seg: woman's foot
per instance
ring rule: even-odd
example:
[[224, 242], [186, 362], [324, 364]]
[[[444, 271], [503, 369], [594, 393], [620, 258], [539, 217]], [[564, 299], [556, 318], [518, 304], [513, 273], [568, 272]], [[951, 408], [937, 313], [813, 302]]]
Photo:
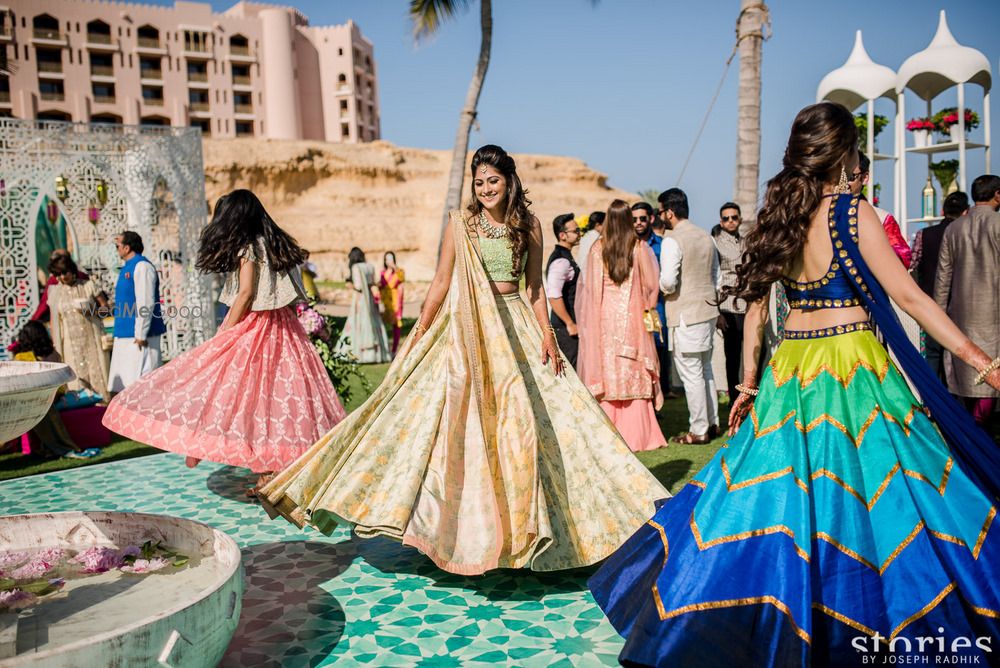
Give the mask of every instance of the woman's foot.
[[185, 465], [189, 468], [194, 468], [202, 461], [198, 458], [190, 456], [187, 456], [185, 460]]

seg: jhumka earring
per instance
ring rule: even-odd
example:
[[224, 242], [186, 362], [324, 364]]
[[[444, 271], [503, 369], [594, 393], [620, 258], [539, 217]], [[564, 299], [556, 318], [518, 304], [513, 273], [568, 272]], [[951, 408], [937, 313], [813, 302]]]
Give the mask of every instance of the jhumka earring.
[[835, 194], [847, 194], [850, 192], [850, 188], [846, 171], [846, 169], [842, 166], [840, 177], [838, 184], [835, 189]]

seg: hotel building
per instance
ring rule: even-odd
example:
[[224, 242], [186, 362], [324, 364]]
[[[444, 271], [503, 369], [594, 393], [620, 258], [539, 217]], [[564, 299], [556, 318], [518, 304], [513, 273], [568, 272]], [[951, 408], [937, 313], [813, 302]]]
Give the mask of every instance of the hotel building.
[[304, 139], [356, 143], [380, 138], [379, 104], [373, 47], [353, 22], [329, 27], [309, 27], [307, 18], [294, 8], [241, 1], [221, 14], [212, 12], [210, 4], [176, 1], [173, 7], [89, 0], [7, 0], [0, 8], [0, 116], [34, 119], [200, 127], [206, 137], [254, 136], [277, 139]]

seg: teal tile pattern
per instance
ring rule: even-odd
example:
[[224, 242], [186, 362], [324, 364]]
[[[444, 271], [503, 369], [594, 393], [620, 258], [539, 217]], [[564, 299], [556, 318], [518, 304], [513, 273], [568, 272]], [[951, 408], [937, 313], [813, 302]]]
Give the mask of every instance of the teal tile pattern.
[[342, 527], [330, 538], [309, 529], [301, 531], [283, 520], [269, 520], [259, 505], [243, 496], [254, 477], [248, 470], [206, 463], [188, 470], [180, 455], [162, 454], [0, 483], [0, 514], [88, 510], [131, 511], [166, 514], [199, 520], [231, 535], [241, 547], [246, 571], [246, 591], [240, 623], [222, 666], [320, 666], [335, 663], [346, 666], [548, 666], [568, 668], [615, 665], [623, 641], [605, 619], [585, 586], [592, 569], [546, 574], [508, 570], [472, 577], [443, 573], [417, 551], [387, 539], [361, 540]]

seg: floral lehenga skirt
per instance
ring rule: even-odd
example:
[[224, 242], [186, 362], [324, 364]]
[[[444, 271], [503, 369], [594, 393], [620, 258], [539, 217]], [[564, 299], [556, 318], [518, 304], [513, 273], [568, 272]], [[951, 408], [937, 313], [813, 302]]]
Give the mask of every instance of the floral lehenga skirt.
[[559, 377], [541, 363], [542, 333], [533, 313], [519, 295], [494, 296], [469, 239], [458, 228], [456, 267], [448, 302], [418, 342], [409, 337], [380, 385], [365, 403], [262, 489], [262, 501], [271, 514], [279, 513], [300, 526], [307, 524], [329, 534], [340, 521], [351, 523], [360, 537], [388, 536], [420, 549], [444, 570], [461, 574], [478, 574], [494, 568], [525, 568], [547, 571], [590, 565], [608, 556], [651, 515], [655, 501], [669, 494], [631, 453], [607, 417], [571, 369]]
[[823, 665], [842, 666], [884, 663], [889, 652], [933, 664], [956, 656], [988, 666], [1000, 647], [1000, 535], [994, 504], [964, 475], [939, 432], [871, 331], [857, 331], [826, 338], [783, 341], [766, 371], [752, 413], [738, 433], [678, 495], [667, 502], [590, 580], [594, 597], [627, 642], [619, 658], [625, 665]]
[[273, 471], [286, 466], [346, 415], [322, 362], [291, 307], [251, 313], [233, 327], [139, 379], [112, 400], [102, 422], [114, 432], [158, 448], [214, 462], [249, 468], [255, 472]]

